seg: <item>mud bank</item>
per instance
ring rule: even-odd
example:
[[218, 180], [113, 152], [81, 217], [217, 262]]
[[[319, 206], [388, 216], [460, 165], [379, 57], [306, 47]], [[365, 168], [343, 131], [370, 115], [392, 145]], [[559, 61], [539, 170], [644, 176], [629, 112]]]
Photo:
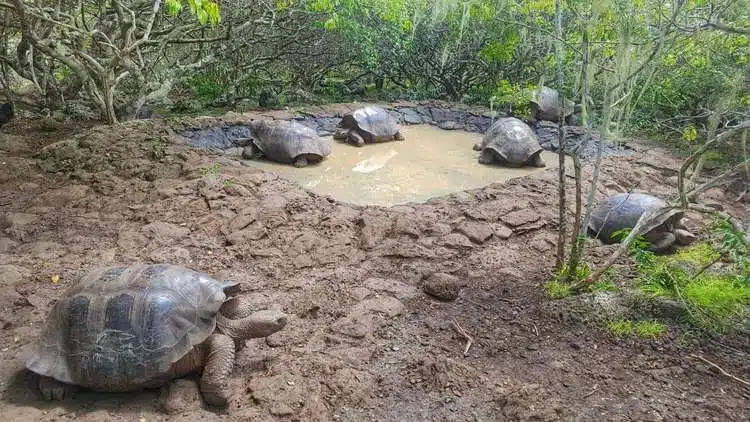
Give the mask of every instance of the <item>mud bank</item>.
[[[618, 339], [592, 321], [604, 313], [581, 309], [575, 301], [549, 301], [540, 286], [549, 279], [554, 264], [557, 221], [557, 174], [553, 169], [400, 207], [357, 206], [311, 192], [294, 183], [233, 158], [193, 149], [180, 134], [187, 128], [239, 123], [247, 116], [180, 120], [168, 126], [157, 120], [101, 126], [57, 140], [47, 132], [45, 137], [14, 122], [2, 136], [0, 161], [9, 164], [0, 181], [0, 415], [7, 420], [103, 422], [113, 420], [180, 421], [238, 421], [605, 420], [747, 420], [747, 392], [734, 381], [691, 357], [697, 353], [746, 379], [748, 338], [722, 338], [720, 343], [686, 343], [677, 328], [660, 340]], [[277, 304], [291, 315], [287, 328], [267, 338], [249, 340], [238, 356], [231, 382], [232, 404], [228, 409], [211, 409], [193, 398], [169, 415], [162, 411], [159, 389], [123, 394], [83, 392], [61, 402], [45, 403], [28, 385], [22, 364], [57, 298], [81, 276], [96, 267], [137, 261], [169, 262], [241, 282], [243, 295], [259, 309]], [[642, 149], [632, 156], [605, 158], [597, 198], [625, 190], [668, 196], [673, 193], [679, 161], [662, 151]], [[747, 220], [747, 205], [733, 201], [737, 194], [714, 188], [702, 196], [725, 205], [725, 211]], [[587, 261], [596, 266], [613, 250], [591, 241]], [[632, 264], [625, 258], [616, 265], [617, 283], [628, 284]], [[466, 340], [453, 327], [454, 320], [475, 339], [470, 350], [464, 355]], [[706, 222], [691, 213], [685, 223], [698, 234]]]

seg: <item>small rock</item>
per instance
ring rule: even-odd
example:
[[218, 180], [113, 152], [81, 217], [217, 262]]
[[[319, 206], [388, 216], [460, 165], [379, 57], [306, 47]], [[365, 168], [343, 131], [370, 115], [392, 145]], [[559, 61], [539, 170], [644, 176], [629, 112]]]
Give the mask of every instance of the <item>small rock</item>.
[[369, 289], [362, 287], [355, 287], [350, 292], [352, 297], [359, 302], [360, 301], [364, 300], [365, 298], [371, 294], [371, 292]]
[[17, 247], [18, 243], [6, 237], [0, 237], [0, 253], [5, 253]]
[[241, 230], [245, 228], [255, 221], [257, 216], [257, 212], [249, 212], [238, 215], [231, 220], [230, 221], [227, 227], [229, 233], [232, 233], [236, 231]]
[[157, 221], [143, 226], [141, 230], [147, 236], [158, 242], [170, 242], [182, 239], [186, 237], [190, 234], [190, 230], [188, 228], [177, 226], [177, 225], [161, 221]]
[[446, 246], [454, 248], [472, 248], [475, 246], [468, 237], [462, 234], [458, 233], [451, 233], [441, 239], [441, 243]]
[[416, 289], [415, 287], [396, 280], [375, 278], [370, 278], [365, 281], [365, 285], [372, 290], [389, 292], [399, 299], [408, 299], [416, 296]]
[[355, 338], [363, 338], [374, 330], [374, 324], [372, 315], [365, 313], [360, 313], [358, 314], [354, 314], [343, 317], [338, 320], [331, 325], [331, 330], [340, 334]]
[[267, 231], [258, 221], [252, 224], [241, 230], [236, 231], [227, 236], [227, 244], [232, 245], [241, 244], [250, 241], [259, 240], [267, 235]]
[[491, 226], [487, 223], [474, 221], [465, 221], [459, 225], [458, 230], [465, 235], [472, 241], [479, 244], [483, 243], [491, 237], [493, 233]]
[[502, 216], [501, 220], [512, 227], [516, 227], [521, 226], [525, 224], [530, 223], [537, 221], [541, 218], [539, 214], [534, 211], [534, 210], [526, 208], [509, 213]]
[[495, 229], [494, 234], [499, 238], [504, 240], [510, 238], [513, 233], [511, 229], [504, 225], [498, 225]]
[[513, 281], [521, 281], [523, 276], [522, 273], [515, 268], [506, 267], [498, 270], [498, 276], [503, 278], [507, 278]]
[[462, 129], [462, 126], [458, 123], [454, 121], [450, 120], [446, 121], [443, 121], [438, 123], [438, 127], [444, 130], [453, 130]]
[[365, 300], [355, 305], [352, 309], [352, 313], [361, 313], [366, 311], [382, 313], [390, 317], [394, 317], [403, 313], [405, 308], [402, 302], [394, 297], [384, 296]]
[[419, 237], [421, 233], [421, 230], [418, 224], [417, 219], [411, 216], [402, 216], [397, 218], [394, 229], [397, 234], [405, 234], [410, 235], [415, 237]]
[[296, 413], [295, 410], [288, 405], [283, 403], [275, 403], [269, 411], [272, 415], [281, 417], [286, 416], [290, 416]]
[[458, 277], [449, 274], [441, 273], [434, 273], [427, 279], [423, 285], [423, 290], [429, 295], [442, 300], [452, 301], [458, 297], [463, 286]]

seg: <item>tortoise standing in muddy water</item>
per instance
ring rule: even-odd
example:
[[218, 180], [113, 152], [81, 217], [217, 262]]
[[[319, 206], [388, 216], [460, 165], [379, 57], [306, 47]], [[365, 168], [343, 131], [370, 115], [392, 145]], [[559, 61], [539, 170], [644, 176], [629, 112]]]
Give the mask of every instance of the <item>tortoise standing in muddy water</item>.
[[319, 137], [315, 130], [293, 121], [277, 120], [255, 120], [250, 123], [252, 142], [243, 152], [243, 157], [250, 159], [263, 156], [269, 160], [287, 164], [292, 163], [297, 167], [302, 167], [321, 161], [332, 152], [332, 141], [328, 138]]
[[353, 112], [344, 115], [338, 126], [339, 130], [334, 135], [334, 139], [343, 140], [358, 146], [362, 146], [366, 143], [385, 142], [395, 140], [402, 141], [406, 140], [400, 131], [400, 126], [393, 117], [385, 110], [378, 107], [371, 106], [358, 109]]
[[[599, 239], [606, 244], [618, 243], [616, 233], [621, 230], [633, 228], [645, 212], [655, 212], [667, 206], [663, 200], [647, 194], [637, 193], [621, 193], [612, 196], [599, 203], [592, 214], [588, 229], [590, 235]], [[641, 232], [650, 244], [649, 250], [658, 253], [668, 252], [676, 245], [686, 245], [692, 242], [696, 237], [680, 222], [685, 213], [681, 210], [672, 210], [643, 227]]]
[[476, 151], [481, 151], [478, 161], [482, 164], [488, 164], [497, 163], [511, 167], [522, 167], [526, 166], [545, 167], [545, 164], [541, 157], [542, 148], [532, 130], [522, 121], [516, 118], [509, 117], [497, 120], [486, 133], [481, 143], [476, 144], [472, 147]]
[[89, 274], [71, 288], [58, 300], [50, 314], [33, 355], [26, 362], [26, 368], [38, 375], [38, 386], [45, 400], [62, 399], [73, 385], [104, 392], [121, 392], [156, 387], [193, 372], [201, 372], [200, 389], [207, 404], [225, 406], [229, 398], [228, 381], [233, 368], [236, 348], [243, 346], [246, 339], [265, 337], [284, 328], [288, 316], [277, 310], [251, 311], [249, 304], [236, 297], [228, 298], [227, 294], [237, 291], [237, 283], [221, 283], [204, 273], [177, 266], [165, 264], [150, 265], [133, 264], [126, 267], [103, 268]]

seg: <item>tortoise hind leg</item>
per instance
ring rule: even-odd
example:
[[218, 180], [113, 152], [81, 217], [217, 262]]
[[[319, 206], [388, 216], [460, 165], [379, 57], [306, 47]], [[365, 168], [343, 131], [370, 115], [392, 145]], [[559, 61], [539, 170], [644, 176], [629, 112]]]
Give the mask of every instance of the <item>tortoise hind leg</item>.
[[206, 341], [206, 354], [205, 365], [202, 372], [200, 384], [200, 389], [205, 401], [209, 404], [215, 406], [225, 406], [228, 404], [231, 394], [228, 387], [229, 379], [233, 369], [235, 356], [235, 343], [233, 339], [226, 335], [222, 334], [213, 334]]
[[43, 376], [38, 376], [37, 386], [44, 400], [51, 401], [59, 401], [64, 399], [64, 398], [72, 396], [76, 389], [75, 386], [63, 383], [51, 377]]
[[541, 157], [541, 154], [536, 154], [530, 161], [531, 165], [535, 167], [543, 168], [547, 166]]
[[299, 168], [308, 166], [309, 163], [307, 157], [304, 155], [300, 155], [295, 159], [294, 164], [295, 167]]

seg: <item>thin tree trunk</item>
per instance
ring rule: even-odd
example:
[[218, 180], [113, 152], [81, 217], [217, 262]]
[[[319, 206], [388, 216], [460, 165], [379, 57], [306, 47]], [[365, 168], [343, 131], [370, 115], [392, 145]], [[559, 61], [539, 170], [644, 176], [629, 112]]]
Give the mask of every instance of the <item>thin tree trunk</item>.
[[565, 158], [566, 144], [565, 121], [565, 97], [563, 92], [564, 84], [563, 64], [564, 58], [564, 52], [562, 44], [562, 11], [561, 0], [556, 0], [555, 3], [556, 14], [555, 19], [557, 66], [556, 73], [559, 96], [558, 135], [559, 139], [558, 164], [559, 202], [559, 226], [557, 246], [556, 269], [561, 270], [565, 257], [565, 250], [567, 226], [567, 209], [565, 183], [566, 179]]
[[588, 73], [589, 59], [588, 27], [584, 26], [582, 33], [582, 43], [583, 61], [581, 69], [580, 85], [581, 91], [581, 117], [585, 132], [583, 141], [577, 148], [574, 154], [575, 189], [576, 211], [571, 244], [571, 249], [567, 266], [567, 270], [563, 277], [563, 283], [569, 282], [572, 276], [576, 274], [582, 256], [585, 239], [585, 229], [582, 222], [583, 216], [582, 169], [582, 167], [579, 155], [581, 151], [588, 143], [590, 139], [591, 129], [588, 113], [589, 81], [589, 71]]

